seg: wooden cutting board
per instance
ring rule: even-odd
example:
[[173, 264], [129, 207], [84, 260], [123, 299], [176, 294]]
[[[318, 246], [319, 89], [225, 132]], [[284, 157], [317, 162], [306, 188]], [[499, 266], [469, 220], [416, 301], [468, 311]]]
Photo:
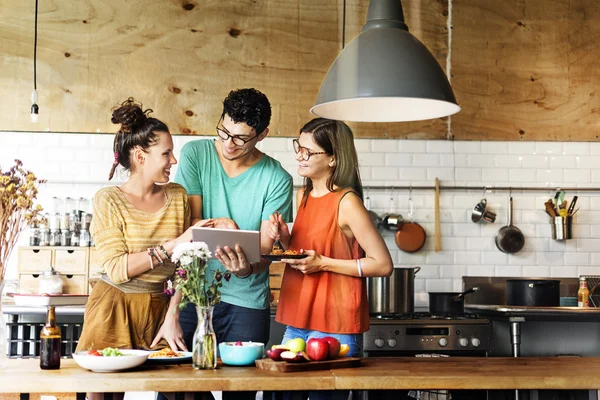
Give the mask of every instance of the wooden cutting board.
[[291, 363], [284, 361], [274, 361], [270, 359], [266, 359], [256, 360], [255, 364], [258, 369], [273, 371], [286, 372], [311, 371], [318, 370], [324, 370], [340, 368], [348, 368], [359, 367], [361, 363], [361, 358], [355, 357], [345, 357], [336, 360], [316, 361], [312, 361], [301, 363]]

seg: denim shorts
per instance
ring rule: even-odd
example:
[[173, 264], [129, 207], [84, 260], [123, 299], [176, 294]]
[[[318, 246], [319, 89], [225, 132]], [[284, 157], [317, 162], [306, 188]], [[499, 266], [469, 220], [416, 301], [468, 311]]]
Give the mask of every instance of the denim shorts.
[[348, 334], [326, 333], [314, 330], [309, 330], [287, 326], [281, 343], [284, 344], [289, 340], [295, 338], [301, 338], [307, 342], [310, 338], [319, 338], [329, 336], [333, 337], [339, 340], [341, 344], [345, 344], [349, 345], [350, 349], [346, 356], [349, 357], [362, 357], [362, 334]]

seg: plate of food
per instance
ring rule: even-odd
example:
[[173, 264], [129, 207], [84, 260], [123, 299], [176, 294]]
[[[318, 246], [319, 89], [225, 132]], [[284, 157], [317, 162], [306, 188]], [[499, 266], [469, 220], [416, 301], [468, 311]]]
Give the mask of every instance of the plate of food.
[[164, 348], [164, 349], [150, 353], [149, 357], [146, 361], [146, 364], [178, 364], [191, 363], [192, 359], [192, 352], [186, 351], [179, 351], [175, 352], [169, 347]]
[[275, 249], [269, 254], [262, 255], [262, 257], [271, 261], [280, 261], [283, 259], [300, 259], [308, 257], [308, 255], [295, 250], [287, 250]]
[[80, 351], [72, 354], [73, 359], [81, 367], [96, 372], [114, 372], [134, 368], [144, 363], [149, 355], [149, 351], [129, 349], [106, 348], [101, 350]]

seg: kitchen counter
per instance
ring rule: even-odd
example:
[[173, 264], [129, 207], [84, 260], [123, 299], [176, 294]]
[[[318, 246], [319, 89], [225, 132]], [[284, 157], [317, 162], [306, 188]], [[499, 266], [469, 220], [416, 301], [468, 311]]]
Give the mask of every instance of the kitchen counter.
[[39, 369], [39, 359], [10, 360], [0, 376], [0, 393], [100, 392], [147, 391], [229, 391], [252, 390], [317, 390], [353, 389], [360, 390], [399, 389], [559, 389], [567, 390], [584, 389], [600, 389], [600, 381], [597, 377], [597, 372], [600, 368], [600, 357], [500, 358], [408, 358], [364, 358], [361, 367], [353, 368], [288, 373], [265, 371], [252, 367], [220, 367], [215, 370], [196, 371], [189, 365], [163, 366], [143, 366], [130, 371], [111, 373], [95, 373], [79, 368], [73, 360], [61, 360], [61, 369], [53, 371], [43, 371]]
[[571, 307], [536, 307], [518, 306], [496, 305], [465, 304], [465, 310], [476, 313], [482, 316], [494, 318], [521, 318], [522, 321], [532, 320], [539, 321], [558, 321], [581, 322], [600, 322], [600, 308], [592, 307], [587, 308]]

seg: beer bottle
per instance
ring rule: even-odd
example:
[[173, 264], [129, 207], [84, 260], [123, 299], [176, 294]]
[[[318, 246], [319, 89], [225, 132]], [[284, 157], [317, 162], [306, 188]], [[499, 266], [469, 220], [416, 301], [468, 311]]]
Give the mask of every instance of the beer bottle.
[[48, 308], [47, 319], [45, 324], [40, 333], [41, 344], [40, 353], [40, 368], [48, 370], [60, 368], [61, 348], [61, 331], [56, 322], [55, 313], [55, 306], [49, 306]]
[[580, 284], [578, 292], [578, 307], [588, 307], [589, 290], [587, 287], [586, 277], [580, 277]]

